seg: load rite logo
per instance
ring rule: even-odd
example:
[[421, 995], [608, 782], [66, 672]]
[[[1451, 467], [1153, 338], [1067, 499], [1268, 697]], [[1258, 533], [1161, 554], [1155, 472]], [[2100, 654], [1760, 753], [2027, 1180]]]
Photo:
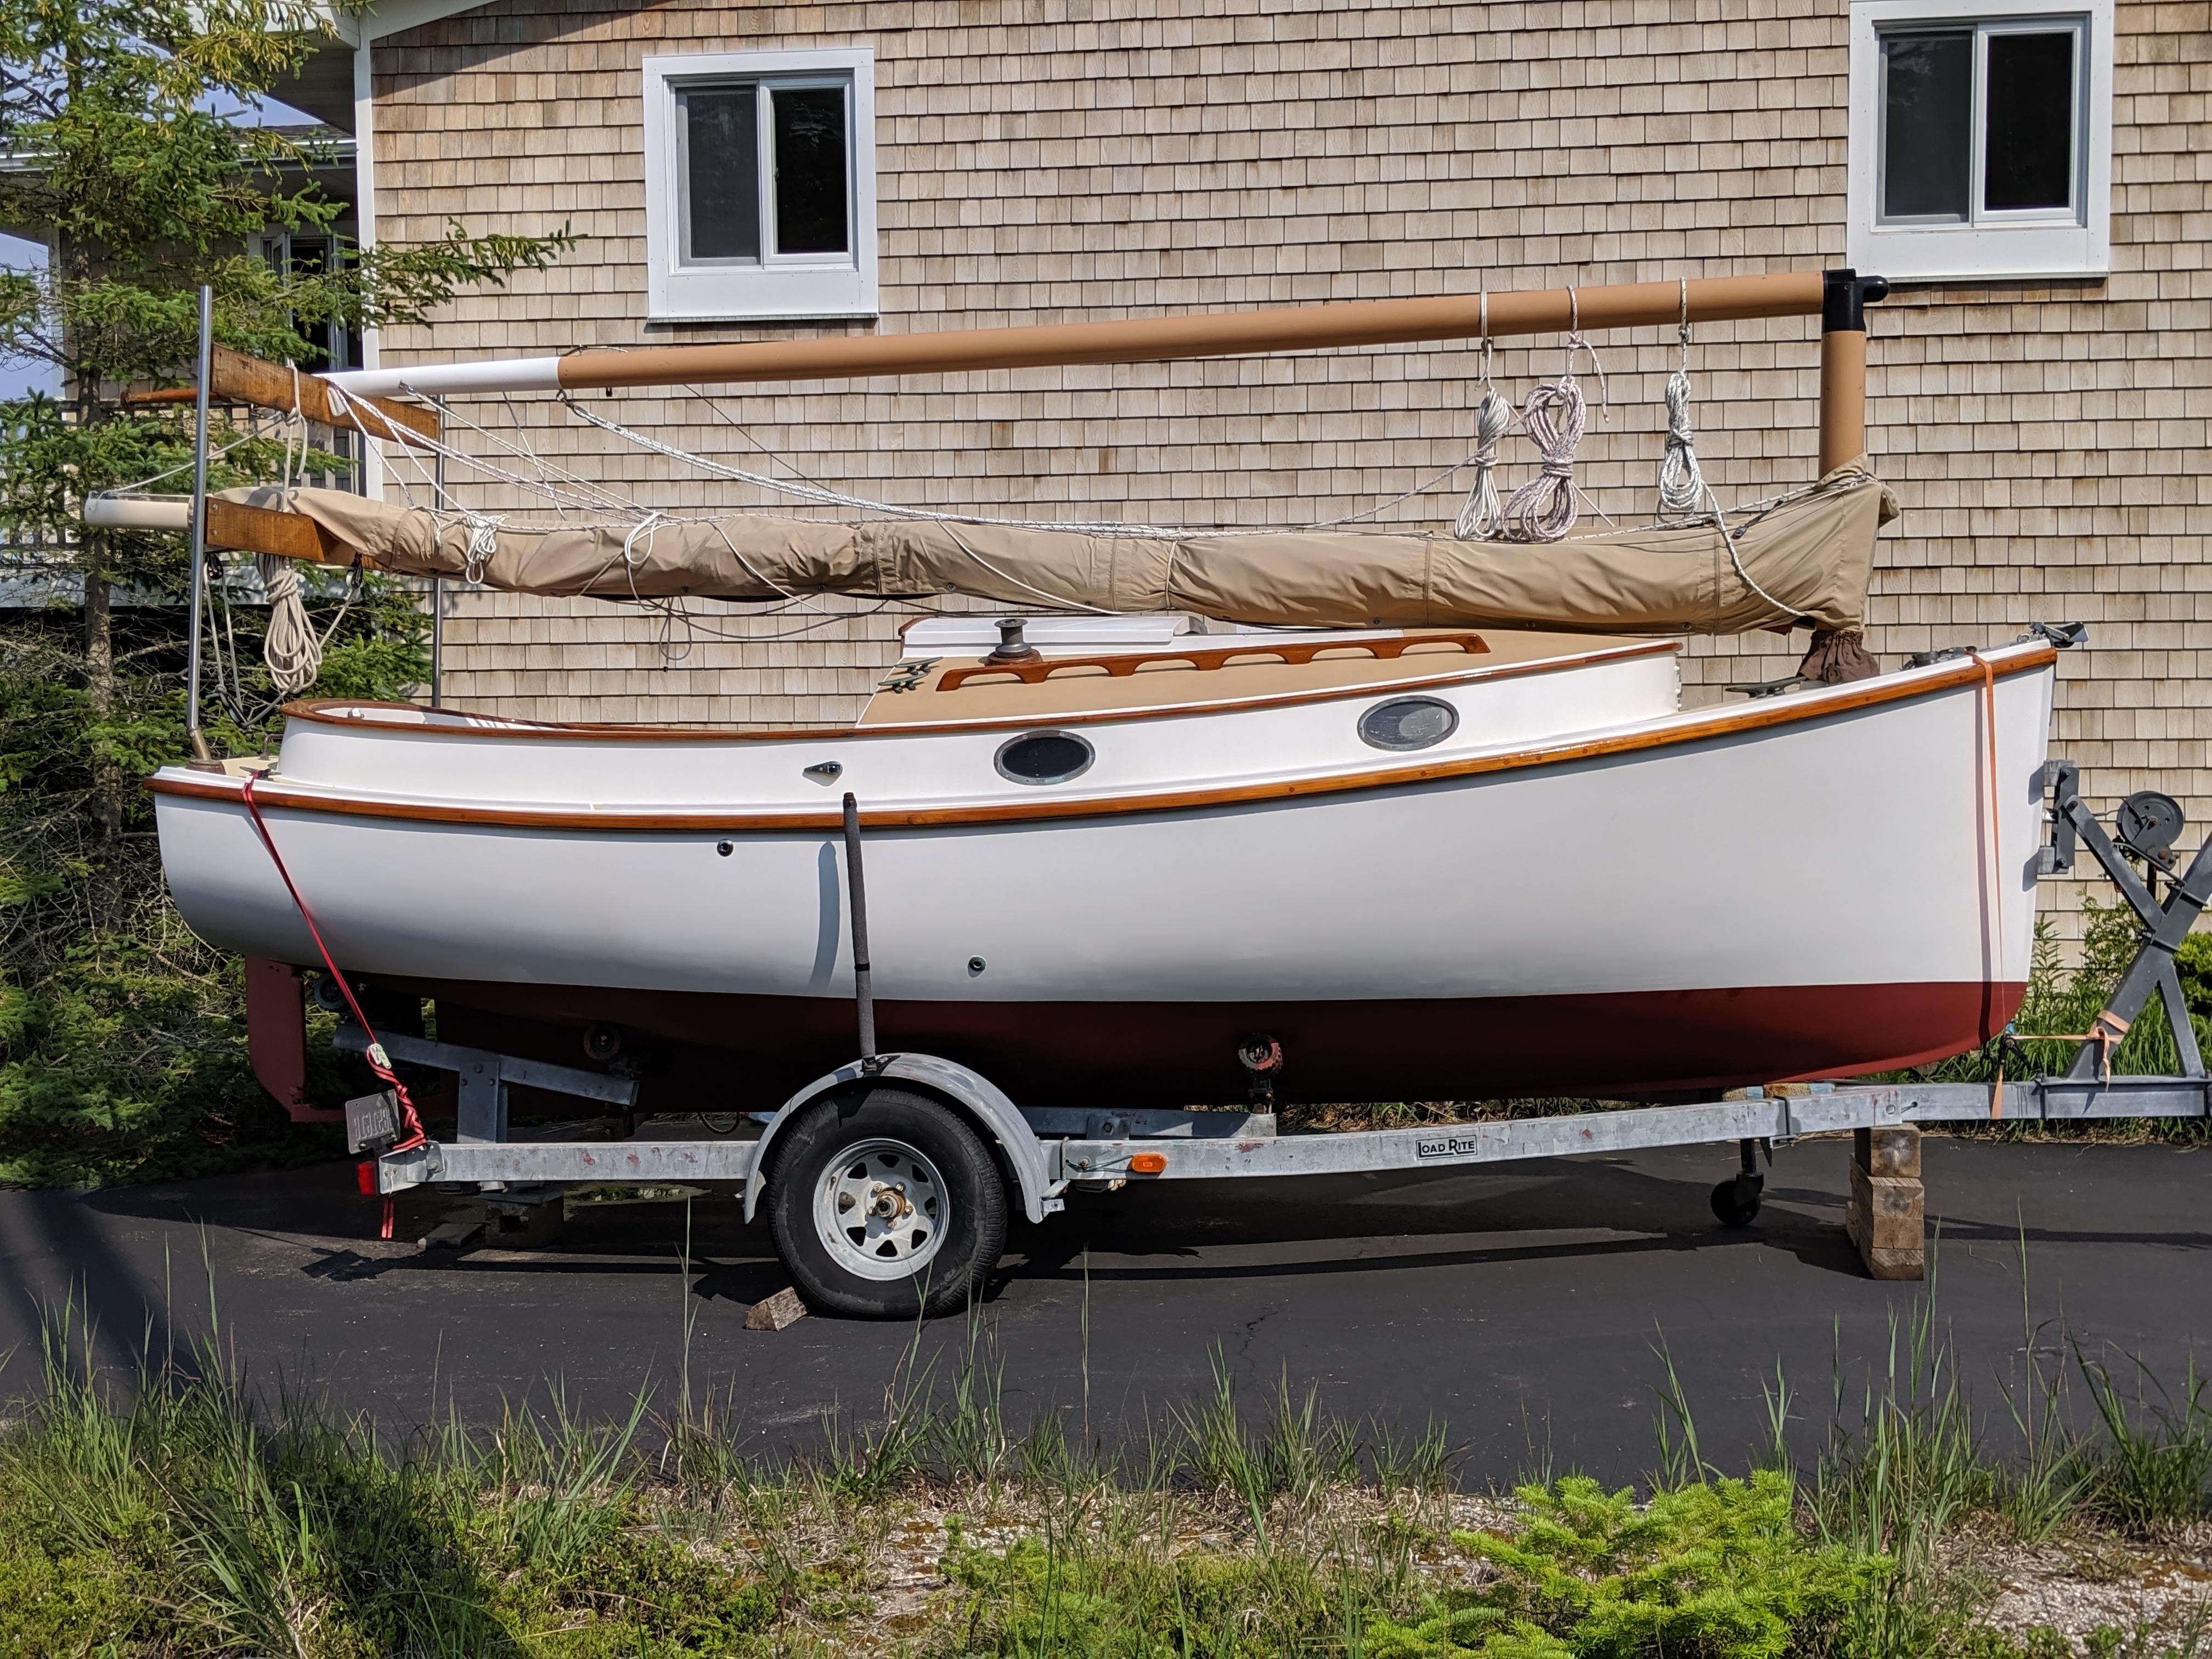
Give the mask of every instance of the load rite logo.
[[1474, 1136], [1444, 1135], [1421, 1139], [1416, 1142], [1417, 1156], [1422, 1159], [1474, 1155], [1486, 1150], [1486, 1141]]

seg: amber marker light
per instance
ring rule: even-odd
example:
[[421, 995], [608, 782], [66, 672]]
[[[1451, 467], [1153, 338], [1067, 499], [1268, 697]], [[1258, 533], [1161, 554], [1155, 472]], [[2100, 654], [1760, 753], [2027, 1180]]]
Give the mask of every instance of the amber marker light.
[[1132, 1174], [1155, 1175], [1164, 1172], [1167, 1164], [1166, 1155], [1158, 1152], [1142, 1152], [1131, 1155], [1127, 1166]]

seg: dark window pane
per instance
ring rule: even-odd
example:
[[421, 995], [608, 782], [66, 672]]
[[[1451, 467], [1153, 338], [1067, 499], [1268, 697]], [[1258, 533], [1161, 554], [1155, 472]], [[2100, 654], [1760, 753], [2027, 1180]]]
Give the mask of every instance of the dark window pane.
[[1092, 748], [1085, 739], [1067, 732], [1042, 732], [1018, 737], [1002, 745], [995, 760], [1000, 773], [1010, 780], [1031, 784], [1046, 784], [1071, 780], [1086, 771], [1093, 760]]
[[1969, 203], [1971, 166], [1970, 136], [1973, 39], [1970, 32], [1893, 35], [1882, 40], [1885, 69], [1881, 216], [1885, 219], [1927, 218], [1966, 219]]
[[779, 89], [772, 92], [775, 152], [777, 251], [784, 254], [848, 252], [846, 92], [839, 88]]
[[760, 252], [756, 87], [749, 85], [689, 88], [681, 94], [686, 151], [687, 234], [684, 256], [687, 260], [758, 259]]
[[1988, 40], [1986, 140], [1984, 206], [1990, 210], [2063, 208], [2072, 204], [2074, 174], [2072, 131], [2075, 104], [2075, 31], [2047, 33], [1996, 33]]

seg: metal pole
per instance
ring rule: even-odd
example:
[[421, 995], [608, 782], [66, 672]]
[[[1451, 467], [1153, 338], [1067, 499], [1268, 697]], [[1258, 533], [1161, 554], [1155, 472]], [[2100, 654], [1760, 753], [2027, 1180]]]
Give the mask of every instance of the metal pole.
[[207, 477], [209, 457], [209, 395], [212, 349], [212, 289], [204, 283], [199, 290], [198, 371], [195, 399], [194, 461], [190, 540], [186, 736], [198, 759], [212, 758], [201, 726], [202, 638], [205, 581]]
[[[433, 576], [430, 585], [432, 614], [430, 705], [434, 709], [442, 708], [442, 578]], [[447, 508], [446, 459], [442, 447], [434, 454], [434, 496], [440, 512]], [[445, 404], [443, 399], [432, 399], [439, 413], [442, 430]]]
[[863, 1060], [873, 1060], [877, 1051], [858, 808], [855, 795], [848, 792], [843, 797], [843, 832], [854, 957], [860, 1054]]

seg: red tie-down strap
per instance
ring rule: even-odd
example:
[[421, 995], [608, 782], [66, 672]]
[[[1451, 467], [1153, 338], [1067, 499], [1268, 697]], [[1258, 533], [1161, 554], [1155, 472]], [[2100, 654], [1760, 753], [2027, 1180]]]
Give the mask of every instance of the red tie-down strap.
[[[252, 823], [311, 935], [325, 967], [367, 1039], [365, 1057], [373, 1073], [392, 1091], [400, 1109], [404, 1133], [390, 1150], [401, 1152], [424, 1144], [428, 1139], [406, 1087], [392, 1069], [389, 1058], [343, 973], [337, 967], [313, 917], [279, 854], [254, 798], [254, 787], [264, 773], [249, 772], [244, 781], [242, 797]], [[394, 1202], [388, 1194], [384, 1200], [381, 1237], [387, 1240], [392, 1236]], [[374, 1191], [367, 1177], [363, 1178], [364, 1191]]]

